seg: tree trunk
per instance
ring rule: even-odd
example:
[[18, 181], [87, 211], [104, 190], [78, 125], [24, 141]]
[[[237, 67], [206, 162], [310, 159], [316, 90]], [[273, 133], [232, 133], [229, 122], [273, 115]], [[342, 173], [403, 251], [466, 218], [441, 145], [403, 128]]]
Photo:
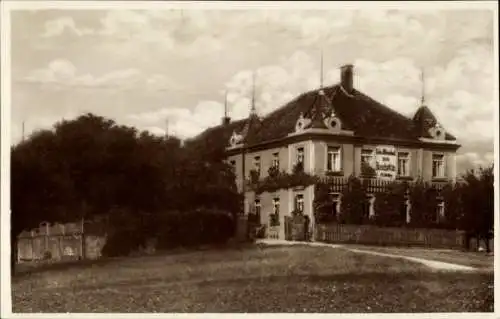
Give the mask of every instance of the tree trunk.
[[11, 253], [10, 257], [11, 265], [11, 276], [14, 276], [17, 262], [18, 255], [17, 252], [17, 239], [15, 235], [14, 236], [12, 231], [11, 240]]

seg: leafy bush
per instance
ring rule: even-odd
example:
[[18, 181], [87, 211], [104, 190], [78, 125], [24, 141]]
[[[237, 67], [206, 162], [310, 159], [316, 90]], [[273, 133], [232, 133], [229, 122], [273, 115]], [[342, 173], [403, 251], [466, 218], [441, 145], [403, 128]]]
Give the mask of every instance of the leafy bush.
[[350, 176], [348, 180], [347, 187], [345, 187], [342, 193], [341, 206], [341, 219], [343, 223], [352, 224], [362, 224], [365, 219], [365, 207], [368, 200], [367, 199], [366, 189], [360, 180], [354, 176]]
[[304, 172], [304, 164], [301, 160], [300, 162], [298, 162], [293, 166], [293, 170], [291, 171], [295, 174], [298, 174]]
[[441, 193], [443, 197], [445, 208], [445, 222], [444, 226], [449, 229], [459, 229], [464, 216], [464, 205], [463, 200], [464, 198], [462, 192], [464, 191], [464, 187], [458, 183], [456, 184], [448, 183], [443, 189]]
[[259, 225], [256, 229], [255, 233], [255, 237], [261, 239], [265, 238], [266, 236], [266, 225]]
[[107, 240], [102, 250], [102, 256], [107, 257], [127, 256], [132, 252], [138, 250], [140, 246], [144, 244], [147, 236], [143, 225], [139, 216], [126, 209], [114, 209], [110, 215]]
[[486, 168], [480, 168], [477, 172], [471, 171], [467, 172], [464, 176], [464, 182], [461, 186], [462, 201], [464, 210], [463, 217], [460, 222], [460, 228], [466, 231], [472, 237], [484, 240], [486, 244], [486, 248], [489, 253], [490, 249], [488, 239], [493, 238], [494, 214], [494, 174], [493, 165]]
[[269, 166], [268, 172], [268, 176], [271, 178], [275, 178], [280, 174], [279, 167], [277, 166], [271, 166], [270, 168]]
[[412, 185], [409, 193], [411, 205], [410, 218], [410, 224], [414, 227], [422, 228], [429, 227], [435, 227], [436, 223], [437, 194], [437, 190], [433, 186], [428, 183], [425, 183], [420, 179]]
[[315, 185], [315, 192], [313, 204], [314, 216], [316, 223], [320, 224], [324, 224], [331, 223], [337, 220], [337, 216], [332, 215], [333, 210], [332, 207], [333, 204], [328, 184], [324, 183], [320, 183]]
[[199, 209], [194, 211], [184, 212], [171, 212], [160, 214], [158, 224], [163, 226], [155, 232], [158, 242], [159, 248], [168, 248], [197, 246], [207, 244], [222, 244], [233, 238], [236, 232], [236, 223], [232, 215], [224, 211], [213, 209]]
[[405, 183], [396, 183], [389, 184], [384, 192], [377, 193], [375, 199], [374, 205], [375, 215], [375, 224], [384, 227], [398, 227], [406, 224], [406, 212], [404, 204], [406, 200], [405, 196], [408, 188]]
[[256, 185], [259, 181], [260, 175], [258, 171], [254, 169], [252, 169], [249, 174], [250, 174], [250, 181], [249, 181], [251, 185]]
[[298, 171], [291, 174], [281, 171], [283, 172], [276, 173], [272, 176], [268, 176], [262, 180], [257, 183], [252, 184], [254, 191], [258, 194], [265, 192], [272, 192], [281, 189], [286, 189], [301, 186], [305, 187], [313, 184], [317, 182], [317, 178], [316, 177], [302, 171]]
[[279, 215], [275, 213], [271, 213], [269, 216], [270, 220], [269, 225], [272, 227], [281, 225], [280, 224]]

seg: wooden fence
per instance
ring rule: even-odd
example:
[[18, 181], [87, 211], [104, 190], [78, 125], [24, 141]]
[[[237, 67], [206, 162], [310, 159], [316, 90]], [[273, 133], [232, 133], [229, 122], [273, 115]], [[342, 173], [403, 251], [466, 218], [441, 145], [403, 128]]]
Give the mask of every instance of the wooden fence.
[[96, 227], [85, 227], [85, 233], [83, 236], [81, 224], [79, 223], [56, 224], [52, 225], [45, 223], [38, 228], [23, 232], [18, 236], [17, 245], [17, 262], [26, 262], [44, 260], [62, 260], [85, 259], [95, 259], [100, 257], [102, 249], [106, 241], [106, 235], [101, 231], [96, 231]]
[[420, 229], [380, 227], [369, 225], [358, 225], [333, 224], [329, 225], [317, 225], [315, 231], [315, 240], [328, 243], [350, 243], [370, 245], [410, 246], [419, 246], [431, 248], [461, 248], [465, 247], [465, 233], [462, 231], [456, 231], [437, 229]]

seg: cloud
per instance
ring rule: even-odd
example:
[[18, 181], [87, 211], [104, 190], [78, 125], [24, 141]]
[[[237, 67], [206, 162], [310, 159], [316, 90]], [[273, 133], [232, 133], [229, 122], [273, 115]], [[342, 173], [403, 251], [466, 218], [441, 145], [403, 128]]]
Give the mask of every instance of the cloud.
[[459, 174], [463, 173], [471, 169], [479, 167], [488, 167], [494, 163], [494, 156], [493, 152], [478, 153], [474, 152], [466, 152], [468, 153], [458, 154], [457, 157], [457, 165]]
[[[69, 92], [82, 87], [92, 94], [89, 109], [100, 110], [100, 103], [121, 106], [119, 111], [106, 110], [115, 119], [126, 118], [130, 123], [160, 134], [165, 128], [165, 117], [170, 117], [170, 130], [189, 137], [219, 123], [222, 116], [224, 91], [228, 91], [229, 113], [234, 120], [246, 117], [251, 103], [252, 71], [256, 72], [256, 106], [259, 114], [265, 115], [306, 91], [319, 87], [319, 52], [324, 51], [324, 84], [330, 86], [339, 80], [339, 66], [346, 63], [355, 64], [355, 87], [406, 116], [412, 116], [420, 104], [422, 86], [420, 75], [424, 68], [426, 102], [441, 123], [464, 145], [460, 161], [467, 165], [484, 161], [493, 150], [494, 104], [493, 16], [491, 11], [463, 10], [370, 10], [112, 10], [78, 16], [69, 11], [49, 22], [42, 21], [38, 30], [42, 30], [41, 42], [53, 48], [40, 55], [32, 46], [33, 41], [26, 41], [18, 51], [27, 53], [12, 57], [20, 75], [28, 63], [25, 56], [34, 57], [28, 62], [38, 68], [26, 76], [26, 82], [45, 83], [43, 90], [58, 88], [49, 103], [67, 105], [69, 100], [60, 97], [63, 90]], [[114, 71], [103, 74], [85, 71], [79, 67], [84, 64], [99, 70], [99, 62]], [[39, 62], [45, 54], [54, 60], [42, 69]], [[102, 88], [120, 88], [114, 96], [105, 96]], [[13, 33], [23, 33], [22, 22]], [[78, 22], [83, 21], [93, 29], [87, 29]]]
[[[446, 67], [433, 69], [425, 75], [425, 81], [433, 84], [426, 91], [428, 105], [448, 131], [458, 137], [461, 143], [492, 139], [493, 133], [493, 117], [492, 96], [472, 93], [461, 88], [482, 88], [489, 86], [490, 76], [480, 76], [490, 67], [487, 62], [479, 66], [472, 61], [476, 57], [467, 51], [460, 52]], [[302, 93], [319, 87], [319, 63], [314, 56], [303, 51], [297, 51], [290, 56], [281, 58], [278, 64], [259, 67], [254, 71], [242, 70], [231, 76], [220, 91], [222, 96], [224, 90], [228, 92], [229, 115], [234, 119], [241, 119], [248, 116], [250, 108], [252, 92], [252, 75], [255, 71], [255, 99], [257, 111], [261, 115], [265, 115], [285, 104]], [[355, 85], [357, 89], [369, 95], [408, 117], [412, 117], [420, 105], [422, 88], [421, 69], [410, 58], [396, 58], [383, 63], [361, 59], [355, 60]], [[203, 101], [191, 111], [187, 112], [180, 108], [166, 109], [156, 112], [144, 114], [140, 117], [151, 119], [172, 115], [171, 121], [184, 136], [193, 135], [210, 126], [217, 125], [222, 115], [222, 106], [220, 102]], [[335, 66], [325, 70], [325, 85], [331, 85], [338, 82], [340, 77], [339, 67]], [[477, 73], [471, 77], [464, 76], [472, 71]]]
[[65, 16], [61, 17], [46, 22], [44, 27], [44, 31], [41, 37], [47, 38], [54, 37], [62, 35], [66, 31], [67, 31], [77, 36], [90, 35], [94, 33], [93, 29], [87, 28], [78, 28], [75, 23], [72, 17]]
[[188, 138], [200, 133], [204, 129], [220, 124], [221, 119], [224, 107], [222, 103], [214, 101], [204, 101], [195, 106], [194, 110], [189, 110], [185, 108], [172, 107], [168, 108], [162, 108], [157, 110], [145, 112], [141, 112], [127, 115], [124, 120], [129, 124], [137, 127], [142, 130], [147, 130], [154, 134], [164, 135], [168, 127], [169, 133], [182, 138]]
[[84, 74], [80, 74], [72, 62], [64, 59], [55, 59], [49, 63], [46, 68], [38, 69], [34, 70], [24, 78], [25, 82], [53, 85], [57, 88], [65, 87], [104, 88], [125, 89], [140, 88], [147, 91], [154, 91], [172, 89], [179, 89], [178, 85], [163, 74], [153, 74], [147, 75], [138, 69], [132, 68], [120, 70], [116, 70], [99, 76], [95, 76], [88, 73]]

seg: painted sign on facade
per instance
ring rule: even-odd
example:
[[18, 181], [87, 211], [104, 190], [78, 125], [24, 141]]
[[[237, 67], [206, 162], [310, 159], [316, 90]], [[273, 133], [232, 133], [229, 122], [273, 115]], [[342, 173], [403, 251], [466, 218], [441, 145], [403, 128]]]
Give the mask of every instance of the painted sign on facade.
[[375, 150], [375, 157], [376, 165], [375, 169], [377, 178], [385, 180], [395, 180], [397, 173], [397, 154], [395, 146], [377, 146]]

